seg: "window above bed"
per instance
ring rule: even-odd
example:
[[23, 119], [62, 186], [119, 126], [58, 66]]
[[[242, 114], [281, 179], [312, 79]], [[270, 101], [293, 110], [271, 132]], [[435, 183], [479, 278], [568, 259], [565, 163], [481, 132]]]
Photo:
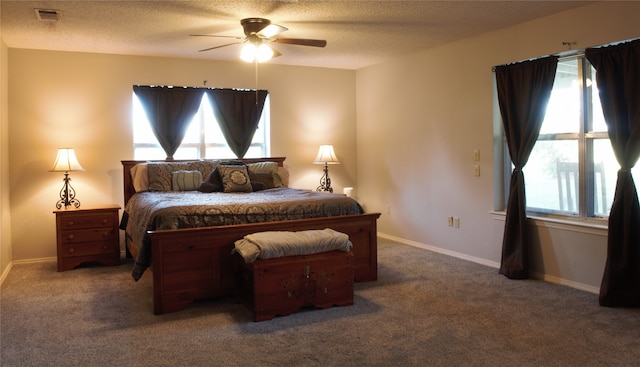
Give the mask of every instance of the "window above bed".
[[[174, 159], [215, 159], [236, 158], [227, 143], [214, 115], [212, 104], [205, 92], [198, 111], [189, 126], [184, 139], [174, 155]], [[166, 156], [151, 128], [140, 101], [134, 92], [132, 95], [132, 121], [134, 160], [143, 160], [164, 159]], [[269, 129], [270, 125], [270, 101], [267, 95], [262, 114], [250, 147], [244, 157], [249, 158], [265, 157], [270, 155], [269, 143], [270, 139]]]

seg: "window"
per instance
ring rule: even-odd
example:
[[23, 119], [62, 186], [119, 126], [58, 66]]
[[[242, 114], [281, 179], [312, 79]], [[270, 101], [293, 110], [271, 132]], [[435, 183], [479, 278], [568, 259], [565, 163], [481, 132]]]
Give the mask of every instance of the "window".
[[[214, 116], [211, 103], [205, 93], [199, 109], [190, 125], [180, 146], [174, 154], [174, 159], [207, 159], [236, 158], [227, 143]], [[133, 125], [133, 138], [134, 160], [166, 159], [166, 154], [159, 144], [147, 119], [141, 104], [134, 92], [133, 95], [133, 111], [132, 115]], [[267, 96], [260, 121], [250, 147], [244, 157], [249, 158], [269, 157], [269, 125], [270, 107], [269, 96]]]
[[[552, 92], [540, 133], [529, 159], [523, 170], [526, 188], [527, 212], [535, 214], [568, 216], [582, 219], [603, 218], [608, 216], [614, 196], [619, 166], [615, 158], [608, 136], [607, 128], [602, 111], [595, 78], [595, 70], [584, 56], [575, 56], [559, 60]], [[509, 189], [509, 179], [513, 166], [508, 158], [504, 167], [505, 191]], [[634, 181], [639, 176], [634, 168]]]

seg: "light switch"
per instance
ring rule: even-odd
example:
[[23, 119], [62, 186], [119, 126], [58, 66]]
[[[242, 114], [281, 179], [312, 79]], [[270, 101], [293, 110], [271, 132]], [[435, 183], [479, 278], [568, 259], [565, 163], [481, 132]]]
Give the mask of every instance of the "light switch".
[[475, 149], [473, 153], [474, 153], [474, 161], [480, 161], [480, 153], [479, 149]]

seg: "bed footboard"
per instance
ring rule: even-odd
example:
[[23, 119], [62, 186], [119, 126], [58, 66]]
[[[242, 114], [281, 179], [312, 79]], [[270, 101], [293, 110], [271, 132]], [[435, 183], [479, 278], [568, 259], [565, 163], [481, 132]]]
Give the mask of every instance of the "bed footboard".
[[373, 281], [377, 279], [377, 229], [376, 222], [381, 213], [367, 214], [249, 224], [149, 232], [152, 243], [153, 260], [152, 265], [154, 315], [178, 311], [195, 300], [211, 298], [233, 296], [235, 291], [235, 276], [233, 258], [231, 252], [235, 241], [248, 234], [266, 231], [295, 231], [330, 228], [348, 234], [353, 245], [355, 281]]

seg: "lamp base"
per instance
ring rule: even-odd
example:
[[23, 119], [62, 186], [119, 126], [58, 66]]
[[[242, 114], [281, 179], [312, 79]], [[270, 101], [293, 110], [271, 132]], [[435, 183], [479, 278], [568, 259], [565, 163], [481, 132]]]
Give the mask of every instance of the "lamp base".
[[331, 186], [331, 180], [329, 176], [328, 168], [328, 164], [326, 163], [325, 162], [324, 173], [320, 180], [320, 185], [316, 189], [317, 192], [328, 192], [333, 193], [333, 189]]
[[74, 188], [70, 184], [70, 180], [68, 172], [65, 172], [65, 176], [63, 180], [64, 184], [60, 192], [60, 200], [56, 204], [56, 208], [60, 210], [63, 206], [66, 208], [73, 206], [73, 207], [78, 208], [80, 207], [80, 201], [75, 198], [76, 194]]

